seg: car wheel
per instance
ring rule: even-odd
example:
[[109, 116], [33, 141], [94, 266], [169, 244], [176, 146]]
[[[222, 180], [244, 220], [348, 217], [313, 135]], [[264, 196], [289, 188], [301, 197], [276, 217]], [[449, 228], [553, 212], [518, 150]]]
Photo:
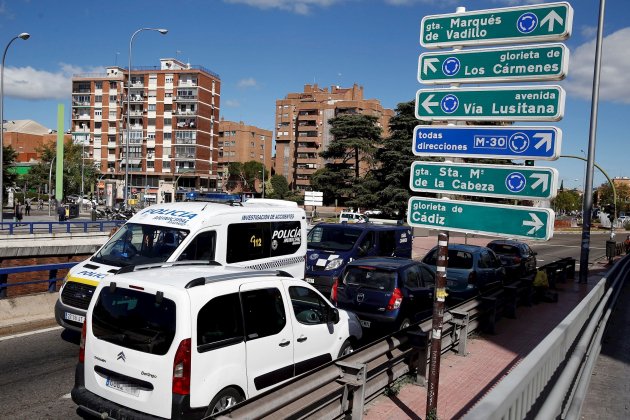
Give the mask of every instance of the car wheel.
[[228, 387], [219, 392], [211, 401], [205, 414], [205, 416], [209, 416], [214, 415], [231, 407], [243, 401], [244, 397], [234, 388]]
[[399, 325], [399, 329], [401, 330], [406, 328], [410, 326], [410, 320], [408, 318], [404, 318], [400, 323]]
[[338, 358], [345, 356], [353, 352], [354, 350], [353, 346], [350, 340], [346, 340], [339, 351]]

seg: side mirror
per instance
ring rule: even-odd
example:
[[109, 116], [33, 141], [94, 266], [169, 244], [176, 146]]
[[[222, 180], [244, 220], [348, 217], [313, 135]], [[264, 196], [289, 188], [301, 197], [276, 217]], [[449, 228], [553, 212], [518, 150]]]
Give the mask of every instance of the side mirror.
[[337, 308], [329, 307], [327, 311], [326, 318], [327, 316], [327, 322], [333, 322], [331, 323], [336, 324], [340, 321], [339, 312]]
[[539, 255], [538, 254], [536, 251], [532, 251], [532, 255], [535, 256]]

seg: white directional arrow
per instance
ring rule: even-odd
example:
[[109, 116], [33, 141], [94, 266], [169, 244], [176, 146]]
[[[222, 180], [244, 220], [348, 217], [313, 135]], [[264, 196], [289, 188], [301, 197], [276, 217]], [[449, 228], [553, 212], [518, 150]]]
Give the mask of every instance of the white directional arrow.
[[560, 16], [553, 10], [543, 18], [541, 22], [541, 27], [545, 25], [548, 21], [548, 30], [549, 32], [553, 31], [555, 21], [556, 21], [561, 25], [563, 24], [563, 20], [561, 16]]
[[541, 140], [537, 143], [534, 145], [535, 149], [539, 149], [544, 145], [546, 145], [545, 150], [548, 152], [551, 148], [552, 138], [552, 134], [550, 133], [538, 133], [533, 136], [535, 138], [540, 138]]
[[421, 104], [427, 113], [432, 114], [433, 114], [431, 107], [438, 106], [440, 102], [431, 102], [435, 95], [431, 94], [427, 96], [427, 97]]
[[549, 181], [549, 174], [535, 173], [530, 176], [530, 178], [537, 179], [534, 183], [531, 184], [531, 189], [535, 189], [540, 185], [542, 185], [542, 192], [546, 191], [548, 189]]
[[522, 223], [523, 226], [531, 226], [532, 228], [526, 233], [531, 235], [544, 226], [544, 225], [540, 219], [539, 219], [535, 213], [528, 213], [532, 220], [524, 220]]
[[424, 60], [423, 65], [423, 74], [427, 74], [428, 73], [428, 69], [431, 69], [434, 74], [437, 70], [437, 68], [432, 64], [435, 63], [439, 63], [439, 59], [437, 58], [428, 58]]

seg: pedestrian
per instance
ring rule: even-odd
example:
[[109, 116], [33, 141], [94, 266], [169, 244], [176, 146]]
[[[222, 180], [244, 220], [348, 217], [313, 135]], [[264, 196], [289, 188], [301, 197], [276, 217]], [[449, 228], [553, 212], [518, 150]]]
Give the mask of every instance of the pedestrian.
[[31, 205], [30, 204], [30, 200], [27, 200], [25, 204], [25, 214], [26, 216], [30, 216]]
[[630, 236], [629, 234], [624, 242], [624, 245], [626, 254], [630, 254]]
[[39, 210], [43, 210], [43, 199], [40, 198], [38, 201], [38, 208]]
[[16, 204], [16, 220], [18, 224], [22, 221], [22, 209], [20, 204], [19, 201]]
[[57, 208], [58, 218], [59, 216], [59, 222], [62, 222], [66, 220], [66, 215], [65, 208], [64, 206], [60, 204]]

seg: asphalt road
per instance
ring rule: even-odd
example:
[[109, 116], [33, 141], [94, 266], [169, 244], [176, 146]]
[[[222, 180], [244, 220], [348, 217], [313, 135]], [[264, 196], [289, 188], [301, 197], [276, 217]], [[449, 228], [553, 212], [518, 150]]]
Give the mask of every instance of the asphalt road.
[[[0, 338], [0, 407], [2, 407], [2, 418], [11, 419], [65, 419], [80, 418], [76, 413], [76, 406], [69, 397], [74, 381], [74, 370], [78, 355], [78, 336], [62, 334], [61, 329], [55, 329], [28, 335]], [[538, 264], [542, 265], [564, 257], [574, 257], [579, 263], [581, 234], [568, 234], [562, 233], [555, 236], [551, 241], [540, 243], [535, 242], [530, 245], [538, 254]], [[608, 238], [607, 234], [592, 234], [589, 261], [592, 265], [605, 260], [605, 243]]]

